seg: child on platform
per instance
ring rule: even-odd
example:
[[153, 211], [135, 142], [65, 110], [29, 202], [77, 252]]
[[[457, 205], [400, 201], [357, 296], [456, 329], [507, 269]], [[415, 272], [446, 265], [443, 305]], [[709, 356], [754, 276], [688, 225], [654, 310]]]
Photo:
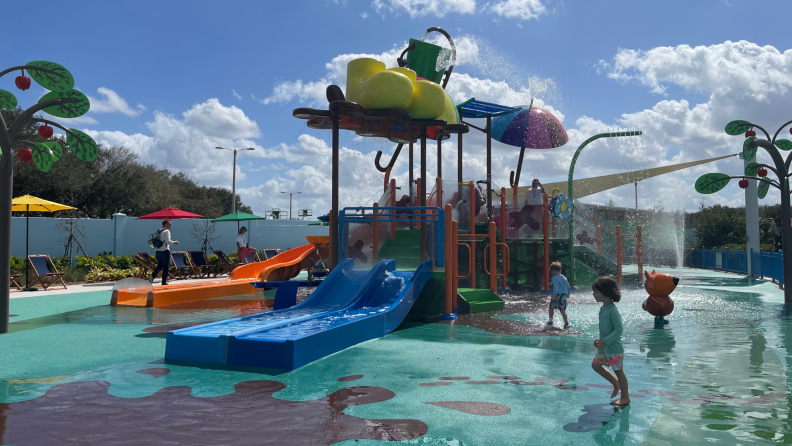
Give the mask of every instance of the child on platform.
[[553, 326], [553, 318], [555, 309], [559, 310], [564, 320], [564, 329], [569, 329], [569, 324], [566, 312], [567, 300], [571, 291], [567, 278], [562, 273], [562, 265], [560, 261], [555, 261], [550, 265], [550, 269], [552, 289], [552, 295], [549, 307], [549, 319], [547, 324]]
[[[599, 277], [592, 286], [594, 300], [603, 304], [599, 311], [599, 338], [594, 341], [597, 352], [592, 362], [592, 367], [595, 371], [612, 384], [614, 388], [611, 398], [615, 397], [621, 390], [621, 396], [610, 404], [623, 406], [631, 403], [628, 388], [628, 382], [623, 370], [623, 358], [624, 348], [622, 342], [623, 325], [619, 311], [614, 303], [620, 301], [621, 295], [616, 281], [610, 277]], [[604, 367], [612, 367], [616, 377], [609, 371]]]

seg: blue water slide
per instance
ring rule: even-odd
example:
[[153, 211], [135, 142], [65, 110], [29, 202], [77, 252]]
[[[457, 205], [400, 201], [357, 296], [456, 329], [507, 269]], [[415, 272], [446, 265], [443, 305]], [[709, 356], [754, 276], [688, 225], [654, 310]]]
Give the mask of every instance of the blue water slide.
[[340, 263], [311, 295], [295, 307], [173, 331], [167, 334], [166, 359], [264, 367], [291, 370], [356, 344], [388, 334], [401, 323], [432, 274], [431, 262], [424, 262], [413, 272], [396, 271], [394, 260], [381, 260], [370, 270], [356, 270], [352, 258]]

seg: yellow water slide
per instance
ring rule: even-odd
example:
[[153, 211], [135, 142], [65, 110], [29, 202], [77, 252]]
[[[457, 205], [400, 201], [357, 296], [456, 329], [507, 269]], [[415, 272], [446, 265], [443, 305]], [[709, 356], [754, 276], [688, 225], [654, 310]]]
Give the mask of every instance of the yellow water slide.
[[234, 269], [228, 278], [204, 282], [184, 283], [177, 283], [154, 287], [152, 291], [144, 291], [131, 289], [114, 290], [110, 305], [146, 307], [159, 307], [188, 302], [213, 299], [246, 294], [262, 293], [250, 283], [261, 281], [275, 281], [288, 280], [296, 276], [304, 269], [312, 267], [319, 258], [316, 245], [308, 244], [284, 252], [262, 262], [257, 262], [240, 266]]

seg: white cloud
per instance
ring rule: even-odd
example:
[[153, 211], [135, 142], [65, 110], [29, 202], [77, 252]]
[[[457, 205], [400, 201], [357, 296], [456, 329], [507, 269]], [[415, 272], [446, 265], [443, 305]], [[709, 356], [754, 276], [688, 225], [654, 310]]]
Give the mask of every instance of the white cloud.
[[238, 93], [234, 90], [236, 89], [232, 89], [233, 98], [234, 96], [237, 99], [242, 100], [241, 94], [240, 96]]
[[[258, 125], [244, 114], [240, 108], [223, 106], [217, 99], [210, 99], [203, 103], [194, 105], [191, 109], [183, 113], [184, 120], [158, 111], [154, 113], [154, 119], [146, 124], [151, 134], [147, 135], [139, 133], [130, 135], [119, 131], [106, 131], [84, 130], [98, 142], [104, 145], [124, 146], [138, 154], [144, 163], [152, 163], [162, 168], [183, 172], [201, 183], [218, 186], [226, 186], [231, 183], [232, 171], [232, 157], [227, 151], [215, 150], [216, 146], [231, 148], [242, 148], [253, 147], [260, 151], [264, 149], [246, 138], [257, 138], [260, 134]], [[237, 180], [245, 180], [245, 175], [239, 164], [237, 170]], [[257, 152], [244, 152], [246, 156]]]
[[142, 111], [147, 109], [142, 104], [138, 104], [135, 109], [129, 106], [125, 99], [121, 97], [114, 91], [105, 87], [101, 87], [97, 89], [98, 93], [104, 96], [104, 99], [97, 99], [88, 95], [91, 104], [90, 109], [91, 112], [100, 113], [114, 113], [119, 112], [131, 117], [138, 116]]
[[189, 110], [183, 113], [185, 119], [184, 125], [200, 130], [207, 135], [230, 139], [260, 137], [260, 131], [256, 122], [247, 117], [243, 111], [235, 106], [225, 107], [215, 97], [201, 104], [196, 104]]
[[491, 11], [505, 18], [523, 20], [537, 19], [548, 11], [545, 6], [540, 0], [507, 0], [496, 3], [491, 6]]
[[372, 3], [373, 8], [380, 14], [387, 11], [397, 15], [401, 12], [406, 12], [412, 18], [433, 15], [437, 17], [443, 17], [448, 14], [452, 13], [465, 14], [472, 14], [476, 12], [476, 0], [374, 0]]
[[367, 19], [368, 15], [366, 12], [362, 12], [364, 13], [361, 13], [361, 17], [364, 19]]

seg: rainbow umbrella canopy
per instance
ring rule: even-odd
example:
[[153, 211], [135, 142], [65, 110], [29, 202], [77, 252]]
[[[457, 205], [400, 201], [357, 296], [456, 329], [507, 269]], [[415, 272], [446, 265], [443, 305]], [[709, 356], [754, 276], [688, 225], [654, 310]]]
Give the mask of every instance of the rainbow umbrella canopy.
[[499, 142], [521, 148], [516, 174], [512, 170], [510, 181], [512, 188], [517, 188], [525, 149], [549, 149], [564, 146], [568, 141], [568, 136], [565, 129], [558, 119], [551, 113], [541, 108], [533, 106], [531, 101], [531, 105], [520, 107], [518, 111], [493, 118], [491, 136]]
[[519, 111], [493, 118], [492, 123], [492, 137], [502, 143], [514, 146], [535, 149], [550, 149], [565, 145], [568, 141], [568, 136], [564, 127], [556, 117], [546, 110], [532, 106], [523, 106]]

